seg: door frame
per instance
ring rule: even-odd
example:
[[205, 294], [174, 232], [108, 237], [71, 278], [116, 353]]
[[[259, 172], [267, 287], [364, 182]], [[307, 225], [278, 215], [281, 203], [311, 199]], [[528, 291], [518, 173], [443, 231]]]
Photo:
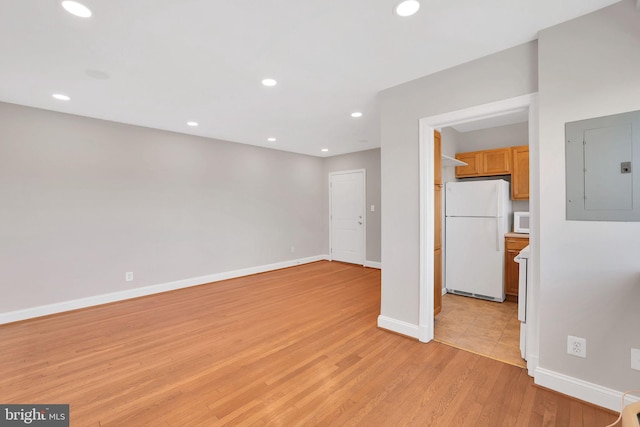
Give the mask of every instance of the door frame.
[[332, 235], [332, 177], [338, 175], [358, 173], [362, 173], [363, 183], [362, 189], [363, 193], [362, 196], [363, 204], [362, 208], [363, 218], [362, 261], [362, 265], [366, 266], [366, 245], [367, 223], [366, 219], [367, 215], [366, 206], [367, 206], [366, 189], [366, 169], [356, 169], [350, 170], [329, 172], [328, 180], [329, 194], [329, 248], [329, 260], [333, 262], [332, 246], [333, 248]]
[[420, 252], [419, 318], [418, 339], [422, 342], [428, 342], [434, 339], [434, 318], [433, 314], [434, 300], [433, 256], [434, 233], [434, 198], [431, 190], [434, 184], [434, 131], [449, 126], [495, 117], [526, 110], [528, 111], [530, 159], [530, 209], [532, 216], [530, 239], [531, 254], [529, 259], [527, 305], [527, 364], [529, 375], [533, 376], [534, 371], [538, 364], [539, 336], [538, 332], [539, 314], [538, 304], [539, 284], [539, 141], [538, 130], [538, 93], [531, 93], [522, 96], [423, 118], [419, 120], [419, 136]]

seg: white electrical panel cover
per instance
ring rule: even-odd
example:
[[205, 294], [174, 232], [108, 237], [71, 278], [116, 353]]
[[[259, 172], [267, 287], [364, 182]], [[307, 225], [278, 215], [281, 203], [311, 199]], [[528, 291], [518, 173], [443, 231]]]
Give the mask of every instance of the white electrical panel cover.
[[566, 214], [568, 220], [633, 221], [640, 221], [640, 155], [640, 111], [619, 114], [567, 123], [565, 127], [566, 145]]

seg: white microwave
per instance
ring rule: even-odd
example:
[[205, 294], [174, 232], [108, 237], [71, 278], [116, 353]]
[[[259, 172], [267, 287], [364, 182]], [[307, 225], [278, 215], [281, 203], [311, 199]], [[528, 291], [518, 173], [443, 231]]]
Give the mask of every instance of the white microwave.
[[514, 212], [514, 233], [530, 233], [530, 219], [529, 212]]

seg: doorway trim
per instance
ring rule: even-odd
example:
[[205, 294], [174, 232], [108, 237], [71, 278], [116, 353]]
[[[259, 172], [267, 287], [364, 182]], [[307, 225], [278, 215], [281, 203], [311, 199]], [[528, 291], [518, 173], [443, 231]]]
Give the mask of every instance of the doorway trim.
[[533, 214], [532, 229], [530, 235], [531, 257], [529, 261], [530, 270], [528, 274], [527, 351], [527, 365], [530, 376], [538, 365], [538, 282], [539, 262], [538, 240], [539, 232], [538, 199], [539, 167], [537, 163], [539, 149], [537, 92], [504, 100], [423, 118], [419, 120], [419, 134], [420, 254], [419, 315], [418, 339], [425, 343], [434, 340], [434, 293], [433, 266], [434, 222], [434, 198], [431, 190], [434, 184], [434, 131], [450, 126], [478, 120], [487, 119], [517, 112], [528, 110], [529, 125], [530, 165], [531, 186], [530, 191], [530, 210]]
[[360, 265], [366, 266], [367, 260], [366, 246], [367, 224], [366, 218], [367, 214], [366, 208], [367, 204], [367, 189], [366, 182], [367, 184], [366, 169], [362, 168], [363, 169], [356, 169], [350, 170], [329, 172], [328, 178], [329, 194], [329, 213], [328, 211], [329, 219], [329, 260], [333, 262], [333, 250], [332, 215], [333, 211], [332, 200], [332, 177], [338, 175], [357, 173], [362, 173], [363, 182], [362, 191], [363, 192], [362, 196], [363, 204], [362, 208], [363, 216], [363, 221], [362, 258], [362, 264], [357, 264]]

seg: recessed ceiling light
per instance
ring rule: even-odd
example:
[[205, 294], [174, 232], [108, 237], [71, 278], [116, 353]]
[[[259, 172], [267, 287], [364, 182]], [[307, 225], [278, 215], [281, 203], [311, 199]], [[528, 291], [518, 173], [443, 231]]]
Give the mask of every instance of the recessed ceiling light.
[[277, 85], [277, 81], [271, 78], [266, 78], [262, 80], [262, 84], [265, 86], [267, 86], [271, 87]]
[[324, 148], [320, 150], [323, 152], [327, 152], [330, 150], [328, 148]]
[[198, 122], [193, 121], [189, 121], [188, 123], [187, 121], [187, 125], [192, 127], [196, 127], [198, 126]]
[[61, 3], [64, 9], [68, 12], [76, 16], [86, 18], [87, 18], [93, 15], [90, 9], [82, 4], [74, 1], [65, 0]]
[[52, 95], [53, 97], [53, 98], [64, 101], [69, 101], [70, 99], [70, 97], [66, 95], [62, 94], [59, 94], [57, 93]]
[[361, 112], [353, 112], [352, 114], [351, 112], [351, 117], [356, 118], [362, 117], [363, 113]]
[[418, 11], [420, 7], [420, 3], [416, 0], [407, 0], [399, 2], [395, 7], [394, 10], [397, 15], [402, 17], [406, 17], [410, 16], [414, 14]]
[[274, 137], [270, 137], [266, 139], [268, 140], [266, 141], [272, 142], [276, 142], [276, 138]]

